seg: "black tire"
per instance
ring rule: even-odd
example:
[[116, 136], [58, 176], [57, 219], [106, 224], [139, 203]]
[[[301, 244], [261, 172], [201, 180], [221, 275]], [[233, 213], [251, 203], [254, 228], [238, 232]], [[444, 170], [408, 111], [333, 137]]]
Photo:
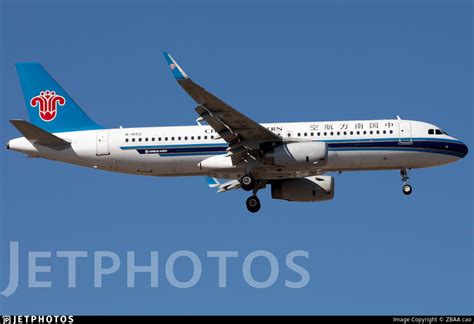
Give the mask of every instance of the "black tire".
[[242, 189], [246, 191], [248, 191], [253, 190], [255, 186], [255, 182], [254, 178], [250, 175], [243, 175], [245, 176], [241, 177], [240, 182], [239, 180]]
[[403, 193], [406, 195], [410, 195], [412, 192], [412, 188], [409, 184], [405, 184], [402, 189]]
[[252, 213], [255, 213], [259, 211], [261, 207], [260, 201], [258, 197], [254, 196], [250, 196], [246, 201], [246, 205], [248, 210]]

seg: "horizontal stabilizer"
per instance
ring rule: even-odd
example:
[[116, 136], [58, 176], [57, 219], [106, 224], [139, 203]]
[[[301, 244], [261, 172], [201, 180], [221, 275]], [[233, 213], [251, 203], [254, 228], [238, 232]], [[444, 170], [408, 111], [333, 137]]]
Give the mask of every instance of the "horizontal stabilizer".
[[33, 144], [37, 144], [51, 148], [57, 150], [62, 150], [69, 146], [70, 146], [70, 142], [60, 138], [40, 128], [24, 120], [9, 120], [18, 130], [25, 138]]

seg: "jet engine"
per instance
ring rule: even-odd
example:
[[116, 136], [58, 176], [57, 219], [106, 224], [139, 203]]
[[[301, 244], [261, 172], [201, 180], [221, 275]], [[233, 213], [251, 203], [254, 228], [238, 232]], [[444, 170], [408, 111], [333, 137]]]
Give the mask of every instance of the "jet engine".
[[334, 178], [331, 176], [311, 176], [311, 177], [292, 179], [275, 181], [272, 184], [271, 190], [273, 199], [278, 199], [290, 201], [309, 202], [329, 200], [333, 199], [334, 195]]
[[312, 167], [318, 165], [323, 165], [327, 163], [328, 150], [327, 143], [323, 142], [295, 142], [291, 143], [287, 143], [273, 148], [264, 154], [263, 159], [263, 163], [267, 165], [271, 165], [287, 167]]

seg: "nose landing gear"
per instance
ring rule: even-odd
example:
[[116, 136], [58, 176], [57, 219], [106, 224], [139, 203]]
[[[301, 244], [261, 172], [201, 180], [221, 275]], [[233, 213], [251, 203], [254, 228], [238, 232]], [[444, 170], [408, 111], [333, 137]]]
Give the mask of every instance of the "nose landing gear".
[[400, 171], [401, 179], [403, 183], [402, 192], [406, 195], [410, 195], [412, 192], [412, 187], [408, 184], [408, 180], [409, 178], [408, 173], [409, 169], [405, 168], [402, 168]]

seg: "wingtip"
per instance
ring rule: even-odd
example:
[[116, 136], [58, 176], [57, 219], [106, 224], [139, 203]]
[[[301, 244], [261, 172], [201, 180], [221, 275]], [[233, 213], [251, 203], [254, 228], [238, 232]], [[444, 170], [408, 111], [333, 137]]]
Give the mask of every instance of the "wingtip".
[[209, 187], [212, 188], [216, 187], [220, 185], [219, 181], [215, 178], [214, 177], [206, 176], [206, 181]]
[[162, 52], [162, 53], [166, 60], [171, 57], [171, 54], [169, 52], [165, 51]]
[[178, 65], [169, 52], [163, 51], [163, 54], [167, 63], [169, 66], [176, 80], [181, 80], [190, 79], [187, 75], [179, 65]]

